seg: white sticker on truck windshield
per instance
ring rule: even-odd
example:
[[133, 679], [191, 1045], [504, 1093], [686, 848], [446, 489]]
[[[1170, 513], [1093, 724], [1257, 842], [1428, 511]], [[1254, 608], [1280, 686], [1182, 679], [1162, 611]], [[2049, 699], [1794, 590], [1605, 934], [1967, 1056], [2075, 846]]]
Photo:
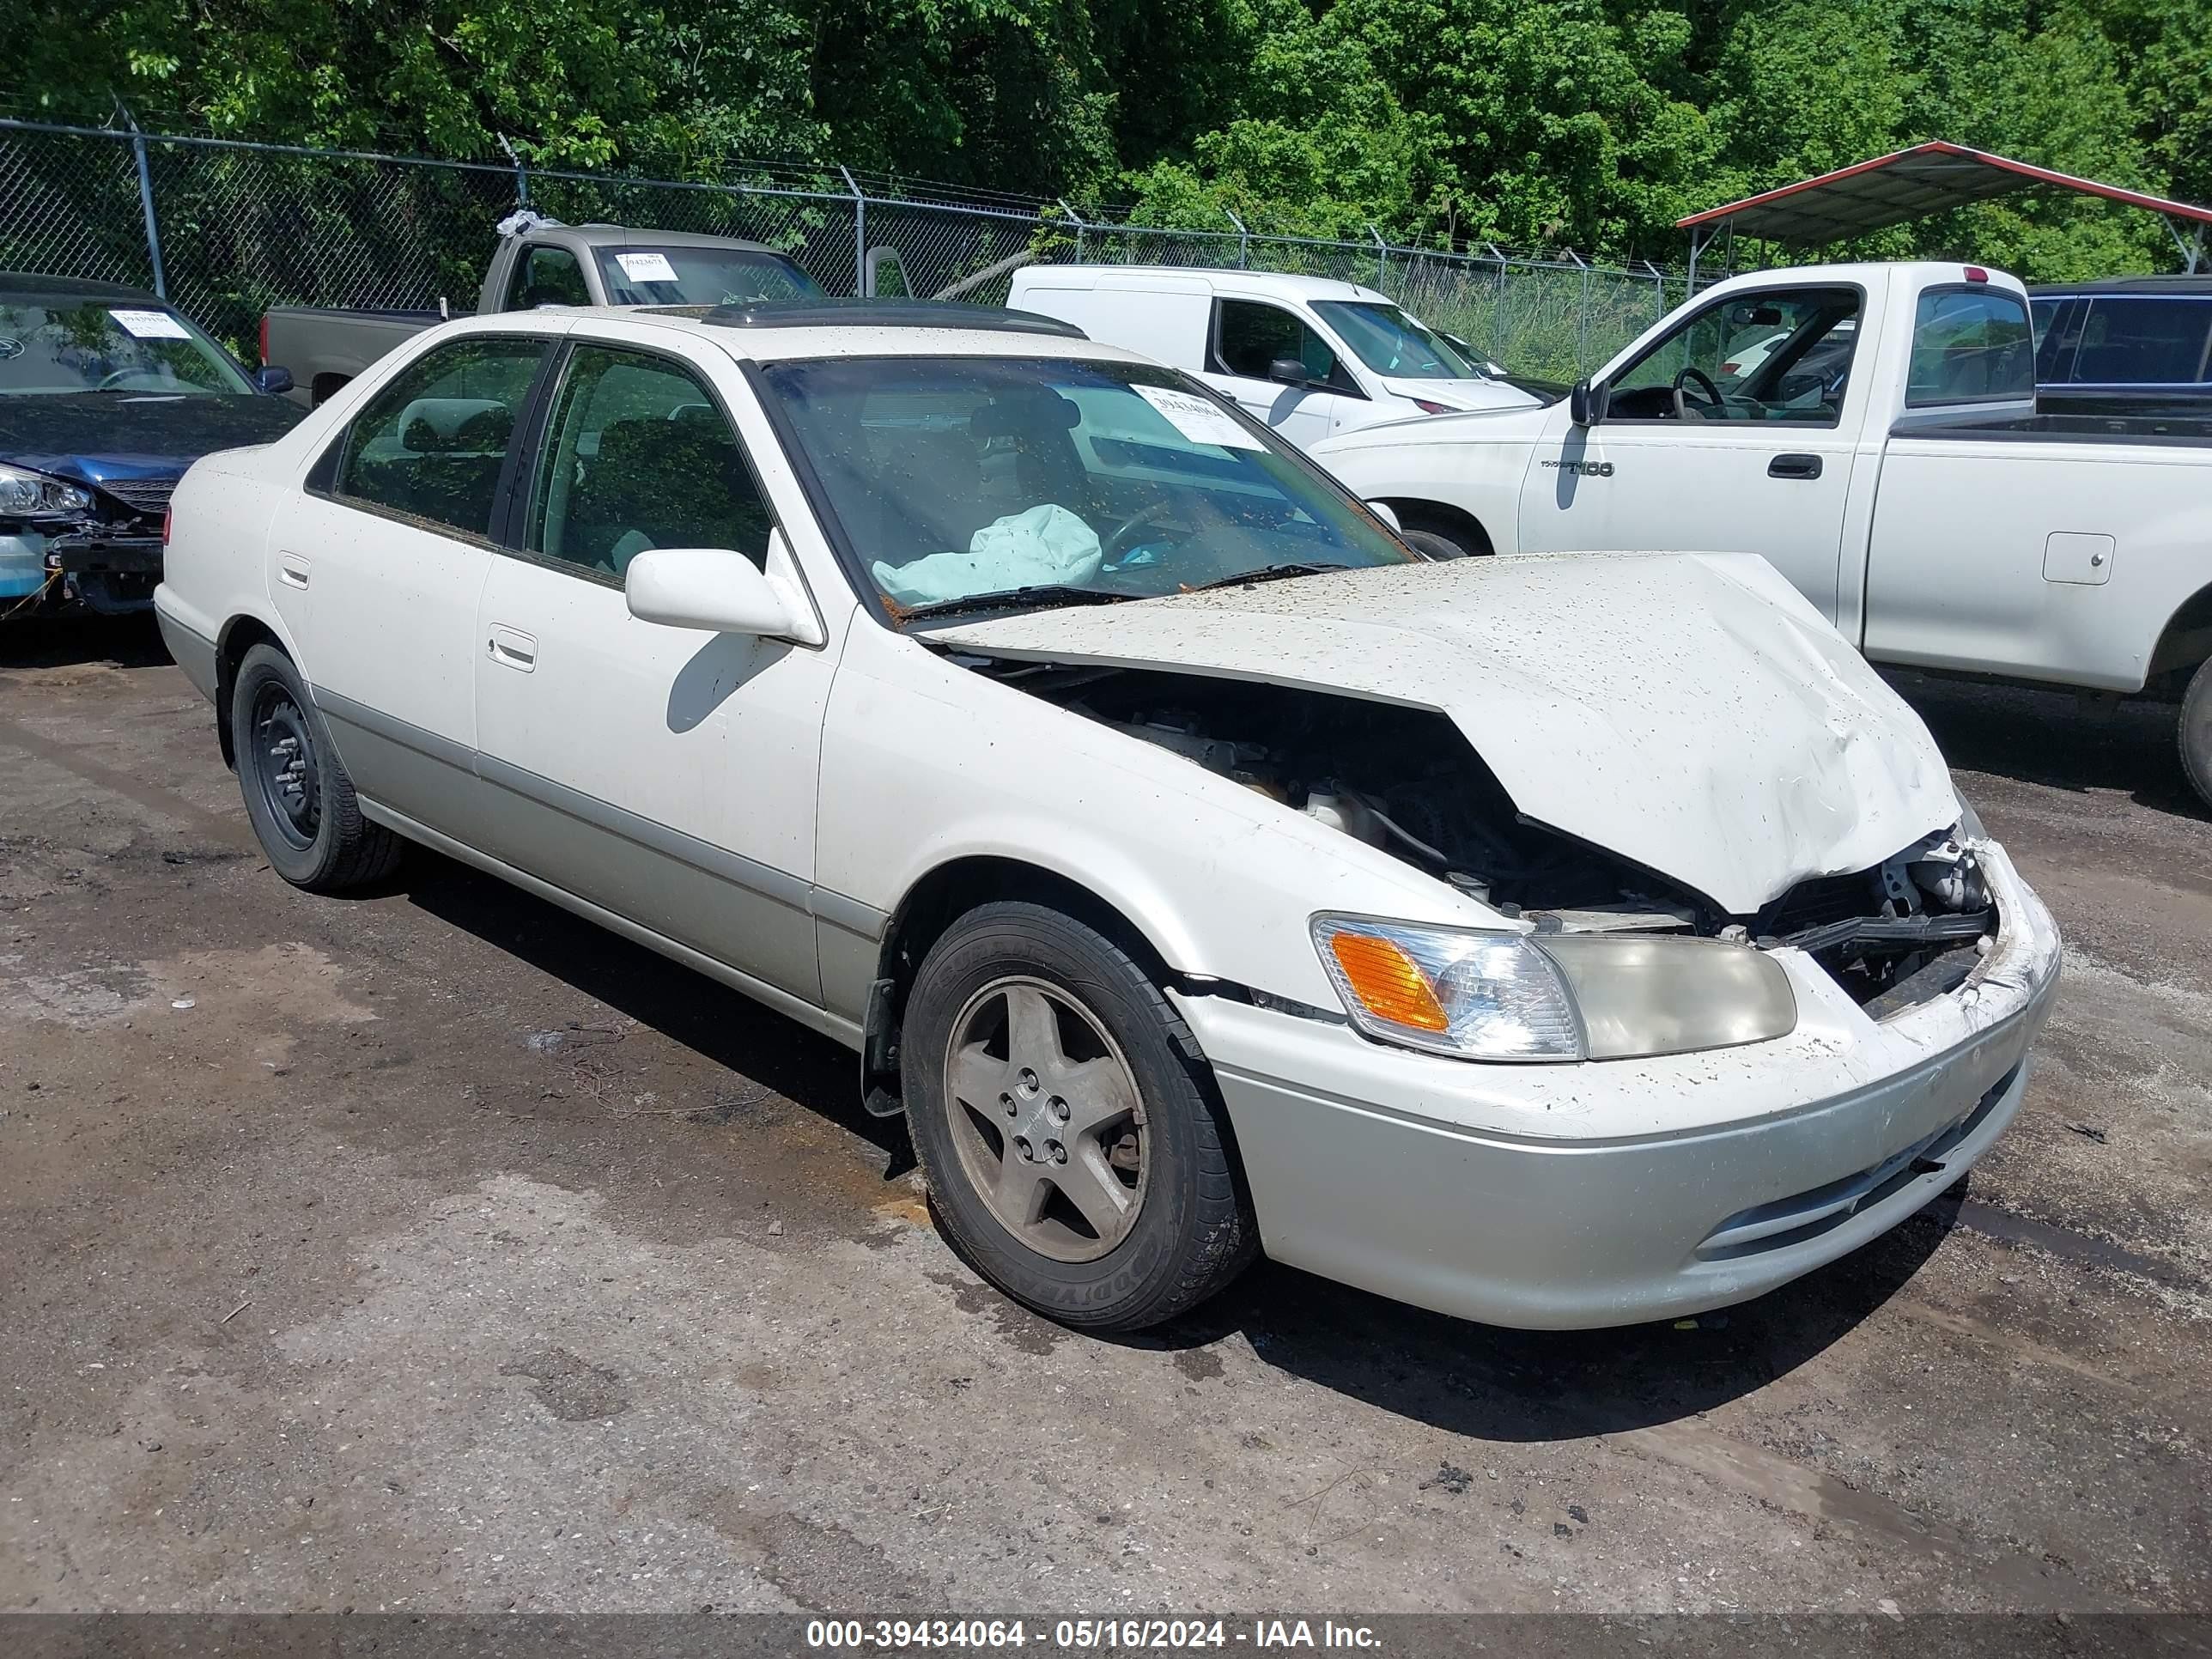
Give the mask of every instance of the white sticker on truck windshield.
[[164, 312], [143, 309], [111, 308], [110, 314], [118, 324], [134, 337], [143, 339], [171, 338], [191, 339], [189, 331], [176, 319]]
[[1266, 447], [1218, 406], [1196, 395], [1154, 386], [1137, 385], [1133, 389], [1170, 422], [1182, 435], [1193, 441], [1227, 447], [1261, 450]]
[[617, 253], [615, 257], [619, 266], [630, 280], [640, 283], [674, 283], [678, 278], [668, 258], [663, 253], [653, 252]]

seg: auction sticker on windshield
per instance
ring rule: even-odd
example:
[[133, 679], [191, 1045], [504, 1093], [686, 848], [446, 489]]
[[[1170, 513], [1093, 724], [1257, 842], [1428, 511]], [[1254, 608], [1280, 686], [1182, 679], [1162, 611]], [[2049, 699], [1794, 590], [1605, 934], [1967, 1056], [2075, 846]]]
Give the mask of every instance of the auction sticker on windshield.
[[191, 337], [188, 330], [176, 319], [164, 312], [143, 309], [111, 308], [110, 314], [118, 324], [134, 337], [143, 339], [169, 338], [187, 340]]
[[1225, 411], [1201, 397], [1164, 387], [1139, 384], [1131, 387], [1170, 422], [1182, 435], [1191, 441], [1229, 447], [1260, 450], [1266, 448], [1262, 441], [1237, 424]]
[[678, 278], [668, 258], [661, 252], [620, 252], [615, 256], [617, 264], [630, 280], [640, 283], [674, 283]]

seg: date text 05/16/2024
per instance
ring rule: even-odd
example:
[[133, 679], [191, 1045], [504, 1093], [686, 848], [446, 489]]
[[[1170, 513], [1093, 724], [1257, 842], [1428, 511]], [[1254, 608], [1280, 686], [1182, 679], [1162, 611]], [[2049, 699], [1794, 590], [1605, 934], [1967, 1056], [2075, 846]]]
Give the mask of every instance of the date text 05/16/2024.
[[1380, 1641], [1368, 1626], [1326, 1620], [1261, 1619], [1234, 1625], [1219, 1618], [1161, 1619], [1117, 1617], [1028, 1620], [1018, 1618], [908, 1620], [830, 1619], [809, 1620], [805, 1638], [811, 1650], [879, 1651], [929, 1648], [1019, 1649], [1030, 1646], [1073, 1651], [1246, 1648], [1262, 1649], [1319, 1648], [1376, 1650]]

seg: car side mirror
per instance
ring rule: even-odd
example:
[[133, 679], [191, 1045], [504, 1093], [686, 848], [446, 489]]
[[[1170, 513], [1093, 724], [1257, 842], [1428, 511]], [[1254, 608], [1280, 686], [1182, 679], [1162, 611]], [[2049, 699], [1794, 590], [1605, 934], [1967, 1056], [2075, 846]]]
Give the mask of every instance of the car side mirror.
[[1569, 394], [1571, 420], [1576, 426], [1592, 427], [1604, 422], [1609, 404], [1610, 387], [1601, 381], [1594, 384], [1587, 378], [1575, 383]]
[[1295, 357], [1284, 356], [1272, 360], [1268, 367], [1267, 377], [1271, 381], [1292, 386], [1305, 387], [1314, 384], [1314, 378], [1302, 360]]
[[640, 620], [668, 627], [770, 638], [790, 637], [797, 631], [791, 610], [760, 568], [744, 555], [730, 549], [651, 549], [635, 555], [623, 574], [625, 597], [629, 613]]
[[295, 385], [289, 369], [283, 366], [265, 365], [253, 371], [252, 380], [261, 392], [272, 395], [282, 394], [291, 391]]

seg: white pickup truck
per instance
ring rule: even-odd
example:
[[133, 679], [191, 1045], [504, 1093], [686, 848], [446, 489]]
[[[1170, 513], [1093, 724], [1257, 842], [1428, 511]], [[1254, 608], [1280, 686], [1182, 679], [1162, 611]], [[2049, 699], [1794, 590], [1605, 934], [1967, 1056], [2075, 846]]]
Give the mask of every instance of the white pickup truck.
[[2037, 413], [2027, 295], [2015, 278], [1969, 265], [1919, 263], [1795, 267], [1738, 277], [1705, 291], [1657, 324], [1560, 403], [1544, 408], [1440, 416], [1378, 426], [1318, 442], [1310, 453], [1364, 498], [1383, 506], [1432, 550], [1498, 554], [1580, 550], [1742, 551], [1761, 554], [1873, 661], [1985, 678], [2179, 699], [2181, 763], [2197, 792], [2212, 803], [2212, 428]]

